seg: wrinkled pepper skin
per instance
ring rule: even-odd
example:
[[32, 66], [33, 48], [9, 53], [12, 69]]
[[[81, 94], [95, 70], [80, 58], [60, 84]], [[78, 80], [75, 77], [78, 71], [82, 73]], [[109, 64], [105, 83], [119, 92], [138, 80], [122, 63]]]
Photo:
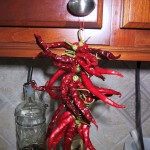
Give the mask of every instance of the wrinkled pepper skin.
[[72, 124], [71, 122], [67, 128], [66, 132], [64, 136], [65, 136], [63, 145], [63, 149], [66, 150], [70, 150], [71, 148], [71, 146], [73, 139], [77, 134], [76, 126], [75, 122], [72, 122]]
[[86, 74], [87, 73], [81, 72], [80, 75], [83, 82], [83, 83], [88, 90], [94, 95], [107, 104], [108, 104], [117, 108], [125, 108], [125, 106], [124, 105], [120, 105], [114, 102], [110, 99], [97, 90], [97, 89], [93, 84]]
[[43, 143], [45, 145], [47, 140], [52, 132], [54, 127], [55, 123], [57, 120], [61, 111], [66, 107], [64, 106], [66, 105], [63, 104], [59, 105], [59, 106], [55, 112], [48, 126], [47, 132], [44, 140]]
[[86, 148], [89, 148], [89, 150], [96, 150], [92, 144], [90, 139], [89, 136], [89, 125], [84, 124], [80, 125], [82, 126], [83, 138], [85, 145]]
[[[62, 131], [66, 130], [66, 126], [73, 121], [74, 121], [74, 117], [72, 115], [69, 111], [67, 111], [62, 114], [65, 118], [66, 119], [62, 120], [52, 132], [49, 137], [48, 149], [51, 150], [52, 149], [54, 145], [53, 144], [55, 143], [55, 139], [59, 136], [60, 136], [61, 132], [64, 132]], [[64, 135], [61, 135], [61, 139], [63, 136]], [[59, 142], [58, 140], [57, 142]]]

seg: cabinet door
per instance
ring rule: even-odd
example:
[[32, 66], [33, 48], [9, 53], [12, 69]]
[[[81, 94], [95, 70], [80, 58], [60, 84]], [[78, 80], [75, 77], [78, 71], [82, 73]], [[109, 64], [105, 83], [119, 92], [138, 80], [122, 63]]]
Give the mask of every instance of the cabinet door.
[[123, 11], [122, 12], [122, 28], [137, 28], [150, 29], [150, 0], [123, 0], [122, 7]]
[[[61, 27], [65, 28], [72, 27], [74, 28], [79, 26], [79, 18], [77, 17], [72, 16], [67, 10], [67, 4], [69, 0], [30, 0], [32, 1], [24, 0], [6, 0], [4, 1], [0, 1], [0, 26], [11, 26], [32, 27]], [[84, 19], [87, 28], [101, 28], [102, 24], [102, 0], [96, 0], [97, 7], [94, 10], [89, 16]]]
[[30, 2], [26, 0], [6, 0], [4, 1], [0, 1], [0, 56], [5, 57], [35, 57], [40, 50], [35, 41], [34, 34], [37, 33], [42, 36], [43, 40], [47, 43], [66, 40], [72, 42], [78, 41], [77, 32], [82, 25], [82, 22], [84, 22], [85, 31], [84, 33], [85, 39], [90, 39], [86, 42], [89, 44], [93, 44], [110, 45], [111, 17], [111, 0], [95, 0], [96, 6], [92, 13], [87, 16], [83, 17], [76, 17], [70, 14], [67, 10], [67, 4], [69, 0], [31, 0]]
[[[150, 49], [150, 30], [146, 29], [125, 29], [120, 28], [120, 18], [122, 18], [121, 14], [122, 4], [123, 4], [121, 0], [113, 0], [112, 3], [112, 27], [111, 34], [110, 45], [117, 46], [121, 46], [123, 51], [124, 51], [123, 49], [127, 47], [132, 47], [134, 52], [132, 52], [132, 53], [136, 52], [134, 48], [139, 47], [139, 50], [137, 49], [137, 53], [138, 52], [141, 53], [142, 53], [143, 50], [144, 53], [148, 53], [149, 50], [145, 50], [144, 46], [145, 47], [149, 49]], [[129, 52], [128, 49], [127, 51]], [[129, 0], [131, 1], [133, 0]]]
[[92, 37], [88, 40], [88, 44], [96, 44], [109, 45], [110, 41], [111, 19], [111, 0], [95, 0], [96, 6], [92, 13], [87, 16], [83, 17], [77, 17], [70, 14], [67, 10], [67, 4], [69, 0], [31, 0], [30, 2], [26, 0], [6, 0], [4, 1], [0, 1], [0, 41], [1, 47], [8, 49], [7, 47], [9, 43], [14, 43], [14, 44], [18, 43], [18, 49], [20, 49], [19, 45], [29, 43], [35, 43], [34, 33], [39, 33], [43, 38], [47, 42], [52, 42], [65, 40], [69, 40], [70, 42], [74, 42], [78, 40], [77, 33], [78, 29], [82, 27], [82, 22], [84, 22], [85, 34], [85, 39]]

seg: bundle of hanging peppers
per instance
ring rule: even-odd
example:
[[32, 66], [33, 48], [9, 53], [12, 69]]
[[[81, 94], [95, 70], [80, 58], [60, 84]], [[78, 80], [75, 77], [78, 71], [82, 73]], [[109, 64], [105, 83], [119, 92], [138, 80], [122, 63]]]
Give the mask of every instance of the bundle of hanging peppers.
[[[123, 77], [121, 73], [112, 70], [104, 69], [98, 66], [98, 61], [101, 59], [114, 60], [119, 58], [121, 56], [115, 56], [110, 52], [97, 49], [93, 48], [89, 48], [85, 41], [79, 38], [79, 42], [74, 43], [66, 42], [68, 41], [49, 43], [45, 43], [42, 39], [40, 35], [36, 34], [35, 36], [37, 43], [43, 51], [38, 54], [38, 57], [46, 57], [50, 58], [54, 65], [58, 67], [57, 72], [48, 80], [44, 86], [37, 86], [33, 80], [32, 85], [36, 90], [45, 91], [49, 94], [51, 98], [59, 100], [61, 104], [59, 106], [55, 112], [48, 126], [47, 132], [43, 144], [46, 144], [48, 139], [48, 150], [55, 149], [58, 143], [63, 139], [63, 144], [62, 146], [64, 150], [70, 150], [72, 142], [75, 136], [78, 134], [84, 143], [84, 149], [96, 150], [95, 149], [91, 142], [89, 135], [90, 128], [90, 124], [93, 123], [97, 128], [97, 124], [90, 111], [89, 106], [96, 101], [100, 100], [109, 105], [113, 106], [117, 108], [124, 108], [125, 106], [117, 104], [108, 97], [115, 95], [121, 96], [121, 93], [111, 89], [102, 88], [94, 85], [90, 79], [93, 76], [99, 77], [100, 79], [105, 80], [104, 74], [109, 74], [118, 76]], [[50, 51], [55, 48], [65, 48], [65, 53], [60, 56]], [[54, 86], [54, 84], [58, 78], [61, 78], [61, 82], [59, 86]]]

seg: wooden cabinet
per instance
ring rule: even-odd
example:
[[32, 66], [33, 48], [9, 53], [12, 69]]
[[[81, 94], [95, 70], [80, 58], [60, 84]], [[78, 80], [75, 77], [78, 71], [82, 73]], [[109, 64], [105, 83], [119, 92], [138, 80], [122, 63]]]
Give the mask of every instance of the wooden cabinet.
[[115, 52], [117, 52], [116, 51], [122, 55], [121, 59], [126, 60], [141, 60], [150, 61], [150, 30], [148, 29], [134, 29], [136, 28], [131, 29], [127, 29], [121, 28], [121, 24], [122, 18], [123, 7], [122, 7], [124, 3], [123, 2], [125, 1], [117, 0], [113, 0], [112, 3], [112, 26], [110, 44], [114, 49], [111, 50]]
[[143, 28], [150, 29], [150, 0], [123, 0], [122, 7], [122, 28], [138, 28], [145, 29]]
[[[72, 15], [67, 11], [67, 6], [68, 0], [33, 0], [29, 2], [30, 1], [24, 0], [6, 0], [4, 1], [0, 1], [0, 26], [27, 27], [44, 27], [73, 28], [79, 28], [79, 18]], [[102, 26], [102, 9], [103, 3], [102, 5], [102, 0], [96, 0], [97, 7], [94, 10], [89, 16], [84, 18], [85, 26], [87, 28], [99, 28], [99, 30]]]
[[[68, 39], [73, 41], [77, 41], [77, 30], [82, 27], [86, 28], [86, 39], [90, 36], [89, 43], [96, 44], [102, 44], [109, 45], [110, 31], [111, 21], [111, 3], [107, 0], [103, 4], [102, 0], [96, 0], [96, 7], [92, 13], [84, 18], [80, 17], [76, 17], [70, 14], [67, 10], [67, 4], [69, 0], [33, 0], [29, 2], [25, 0], [7, 0], [3, 1], [0, 1], [0, 26], [1, 26], [0, 30], [5, 36], [6, 42], [22, 42], [27, 43], [35, 41], [34, 37], [34, 33], [39, 33], [48, 42], [58, 41]], [[3, 42], [3, 35], [0, 41]], [[101, 21], [103, 17], [103, 22]], [[84, 24], [81, 23], [84, 21]], [[106, 18], [103, 16], [107, 16]]]
[[[149, 7], [146, 6], [150, 3], [149, 0], [141, 0], [144, 2], [144, 6], [140, 8], [143, 10], [135, 11], [140, 5], [134, 5], [135, 1], [141, 3], [140, 0], [96, 0], [96, 7], [92, 13], [84, 18], [72, 16], [67, 10], [66, 5], [69, 0], [61, 0], [57, 1], [51, 0], [43, 0], [42, 2], [39, 0], [33, 0], [29, 2], [25, 0], [6, 0], [4, 1], [0, 1], [0, 57], [35, 57], [39, 53], [40, 49], [35, 42], [34, 33], [37, 33], [41, 35], [45, 42], [54, 42], [58, 41], [67, 40], [73, 42], [77, 41], [77, 32], [79, 28], [83, 27], [82, 23], [84, 20], [85, 34], [85, 39], [89, 37], [91, 38], [88, 41], [89, 46], [105, 50], [111, 51], [115, 54], [121, 54], [121, 60], [143, 60], [150, 61], [150, 37], [149, 22], [149, 18], [144, 16], [149, 14]], [[55, 53], [61, 53], [64, 49], [57, 51]], [[130, 4], [130, 10], [128, 7]], [[143, 19], [141, 18], [143, 15]]]

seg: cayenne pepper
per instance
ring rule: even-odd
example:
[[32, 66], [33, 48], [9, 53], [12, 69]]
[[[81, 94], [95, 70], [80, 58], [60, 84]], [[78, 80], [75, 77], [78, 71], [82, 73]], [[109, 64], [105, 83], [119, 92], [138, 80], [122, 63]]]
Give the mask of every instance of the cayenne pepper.
[[66, 119], [62, 120], [52, 132], [50, 135], [49, 139], [48, 148], [50, 150], [52, 147], [56, 137], [59, 136], [60, 133], [65, 130], [66, 126], [71, 122], [74, 121], [74, 117], [72, 115], [69, 111], [65, 111], [62, 115], [65, 117], [66, 115]]
[[70, 150], [71, 148], [71, 146], [73, 139], [77, 134], [76, 125], [74, 121], [68, 125], [65, 135], [65, 137], [63, 145], [64, 150]]
[[91, 81], [86, 74], [87, 73], [81, 72], [80, 75], [83, 82], [83, 83], [88, 90], [94, 95], [100, 99], [104, 102], [112, 106], [119, 108], [125, 108], [125, 106], [124, 105], [120, 105], [114, 102], [108, 98], [104, 95], [102, 94], [98, 91], [97, 90]]

